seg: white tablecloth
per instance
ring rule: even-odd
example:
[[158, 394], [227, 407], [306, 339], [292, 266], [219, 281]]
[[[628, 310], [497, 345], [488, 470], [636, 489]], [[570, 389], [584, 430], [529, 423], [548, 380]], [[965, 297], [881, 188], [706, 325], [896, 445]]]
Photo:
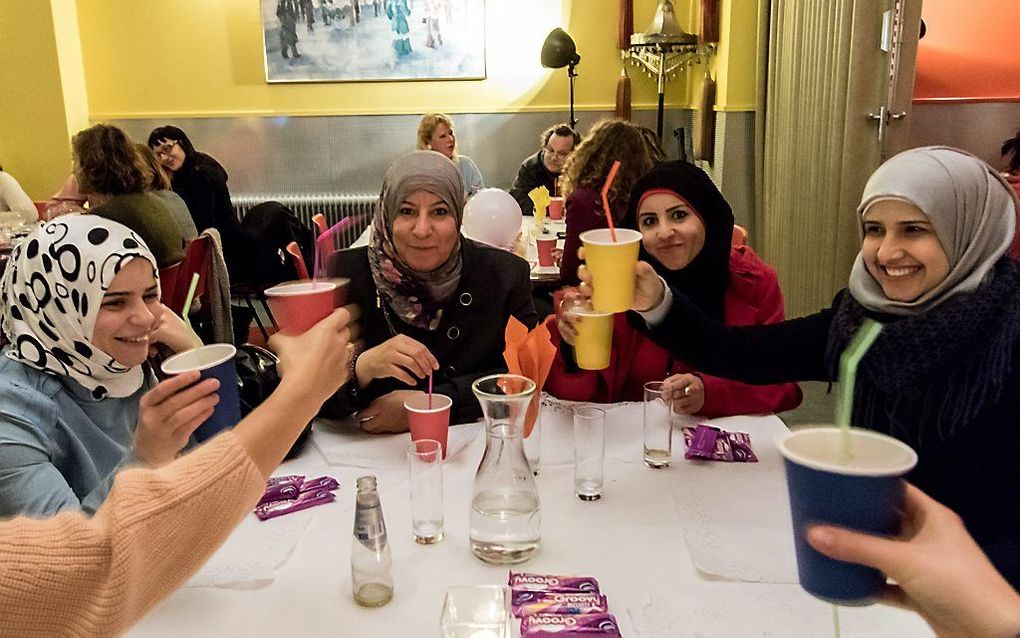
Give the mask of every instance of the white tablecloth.
[[[672, 466], [658, 471], [643, 466], [640, 453], [641, 405], [609, 406], [604, 499], [589, 504], [574, 497], [568, 406], [547, 401], [542, 416], [542, 468], [538, 479], [542, 511], [542, 546], [538, 557], [514, 570], [597, 576], [626, 636], [832, 636], [832, 608], [808, 596], [796, 584], [784, 584], [783, 565], [792, 555], [784, 479], [773, 440], [786, 429], [776, 417], [736, 417], [719, 421], [724, 428], [750, 432], [760, 464], [703, 463], [683, 460], [683, 437], [675, 433]], [[407, 468], [403, 456], [408, 434], [369, 438], [342, 424], [319, 423], [303, 456], [282, 466], [276, 474], [334, 475], [342, 483], [336, 502], [263, 523], [250, 516], [192, 583], [220, 585], [182, 588], [155, 609], [131, 634], [139, 636], [436, 636], [444, 592], [450, 585], [505, 584], [508, 569], [482, 564], [469, 551], [468, 514], [474, 473], [485, 447], [480, 426], [466, 426], [445, 465], [446, 538], [436, 546], [417, 546], [411, 538]], [[392, 603], [378, 609], [359, 608], [352, 599], [349, 566], [356, 476], [376, 474], [394, 562], [395, 593]], [[913, 614], [881, 606], [840, 610], [844, 636], [931, 636], [926, 624]], [[251, 560], [268, 553], [267, 561]]]

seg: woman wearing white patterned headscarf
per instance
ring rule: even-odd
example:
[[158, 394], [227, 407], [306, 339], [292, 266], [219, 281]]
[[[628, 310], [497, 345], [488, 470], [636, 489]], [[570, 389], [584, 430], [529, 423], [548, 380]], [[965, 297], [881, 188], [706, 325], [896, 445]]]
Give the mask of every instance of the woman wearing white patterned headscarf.
[[213, 410], [215, 384], [200, 384], [181, 393], [182, 380], [176, 379], [157, 385], [146, 362], [152, 348], [159, 342], [178, 352], [201, 344], [178, 317], [161, 305], [155, 259], [140, 237], [125, 226], [98, 216], [74, 214], [38, 227], [15, 249], [0, 286], [0, 326], [7, 344], [0, 357], [0, 517], [17, 514], [48, 515], [65, 508], [80, 507], [92, 512], [105, 498], [117, 468], [132, 461], [157, 466], [171, 461], [193, 431]]

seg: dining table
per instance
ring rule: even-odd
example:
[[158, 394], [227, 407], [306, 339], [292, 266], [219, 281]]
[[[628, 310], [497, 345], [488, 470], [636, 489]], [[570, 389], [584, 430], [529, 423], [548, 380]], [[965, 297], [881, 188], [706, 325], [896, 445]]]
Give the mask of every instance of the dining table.
[[[470, 551], [469, 520], [474, 475], [486, 445], [484, 422], [454, 425], [449, 428], [448, 455], [443, 464], [445, 536], [437, 545], [417, 545], [412, 538], [408, 460], [409, 433], [374, 435], [361, 431], [354, 420], [315, 420], [309, 443], [298, 457], [281, 465], [273, 475], [334, 476], [339, 482], [336, 501], [262, 522], [250, 514], [190, 581], [154, 608], [129, 634], [135, 636], [280, 636], [437, 637], [446, 589], [464, 585], [507, 585], [508, 571], [596, 577], [624, 636], [653, 637], [714, 636], [932, 636], [932, 630], [914, 613], [879, 605], [837, 609], [841, 634], [834, 633], [834, 607], [807, 595], [798, 584], [784, 469], [776, 444], [788, 428], [774, 415], [737, 416], [708, 420], [690, 416], [676, 416], [670, 466], [656, 470], [643, 464], [641, 403], [606, 404], [603, 498], [592, 502], [579, 501], [574, 492], [573, 411], [580, 405], [543, 395], [537, 428], [528, 443], [540, 451], [536, 480], [541, 506], [541, 544], [538, 553], [526, 563], [510, 567], [482, 563]], [[357, 477], [376, 476], [393, 564], [393, 600], [380, 608], [360, 608], [353, 599], [350, 566]], [[682, 427], [701, 423], [749, 434], [757, 463], [733, 463], [685, 459]]]

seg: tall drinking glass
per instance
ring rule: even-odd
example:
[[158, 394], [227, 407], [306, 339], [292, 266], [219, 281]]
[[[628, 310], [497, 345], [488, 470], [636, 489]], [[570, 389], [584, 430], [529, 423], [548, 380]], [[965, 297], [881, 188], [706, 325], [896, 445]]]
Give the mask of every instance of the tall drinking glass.
[[575, 493], [580, 500], [593, 501], [602, 498], [605, 428], [605, 410], [592, 407], [579, 407], [574, 410], [573, 419], [575, 450]]
[[671, 444], [674, 416], [671, 400], [662, 394], [663, 381], [644, 383], [643, 426], [643, 447], [644, 461], [647, 466], [656, 469], [668, 467], [671, 461]]
[[443, 451], [441, 442], [431, 439], [420, 439], [409, 444], [407, 451], [409, 466], [410, 489], [412, 510], [411, 516], [413, 537], [417, 544], [434, 544], [442, 540], [444, 535], [443, 484]]

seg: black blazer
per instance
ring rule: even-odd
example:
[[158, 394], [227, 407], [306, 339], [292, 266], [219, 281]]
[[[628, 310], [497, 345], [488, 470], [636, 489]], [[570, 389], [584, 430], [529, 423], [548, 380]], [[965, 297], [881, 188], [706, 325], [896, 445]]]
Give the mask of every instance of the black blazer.
[[[461, 237], [463, 267], [458, 289], [448, 302], [439, 326], [435, 331], [429, 331], [406, 323], [389, 310], [387, 319], [369, 268], [367, 247], [344, 250], [332, 255], [327, 268], [330, 276], [350, 278], [350, 302], [360, 304], [362, 311], [360, 326], [364, 350], [375, 347], [399, 333], [419, 341], [429, 349], [441, 366], [433, 375], [433, 391], [452, 398], [451, 423], [475, 422], [481, 415], [480, 407], [471, 390], [471, 385], [478, 377], [507, 371], [503, 355], [506, 324], [511, 314], [531, 329], [537, 324], [537, 314], [533, 306], [528, 263], [517, 255]], [[393, 378], [375, 379], [365, 388], [351, 390], [358, 382], [353, 378], [323, 405], [322, 415], [333, 418], [346, 416], [366, 406], [374, 399], [395, 390], [404, 389], [427, 390], [427, 378], [412, 388]]]

